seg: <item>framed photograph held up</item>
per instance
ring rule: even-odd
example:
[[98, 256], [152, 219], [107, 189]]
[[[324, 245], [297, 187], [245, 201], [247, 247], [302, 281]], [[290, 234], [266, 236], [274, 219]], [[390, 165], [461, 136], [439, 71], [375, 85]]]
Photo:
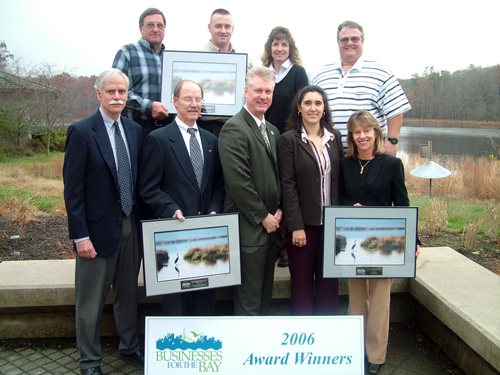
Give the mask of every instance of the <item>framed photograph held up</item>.
[[415, 257], [418, 219], [418, 207], [384, 207], [330, 206], [325, 208], [324, 215], [324, 276], [339, 278], [415, 278], [416, 261]]
[[144, 268], [146, 295], [148, 296], [207, 289], [241, 284], [239, 241], [239, 233], [238, 214], [222, 214], [192, 217], [188, 217], [184, 222], [174, 219], [165, 219], [142, 221], [144, 252]]
[[176, 84], [182, 80], [188, 79], [197, 82], [203, 88], [204, 96], [201, 113], [204, 116], [232, 116], [241, 110], [244, 104], [244, 91], [247, 68], [247, 54], [229, 53], [220, 53], [185, 51], [164, 51], [163, 60], [161, 101], [167, 108], [169, 113], [176, 113], [176, 109], [173, 103], [173, 95]]

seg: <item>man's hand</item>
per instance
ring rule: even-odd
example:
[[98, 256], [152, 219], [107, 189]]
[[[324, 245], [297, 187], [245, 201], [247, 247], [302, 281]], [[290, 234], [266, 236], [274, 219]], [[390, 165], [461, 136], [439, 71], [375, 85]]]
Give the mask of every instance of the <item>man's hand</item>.
[[275, 216], [269, 213], [266, 218], [262, 221], [262, 224], [268, 233], [272, 233], [276, 231], [279, 227], [279, 222], [280, 221], [276, 220]]
[[176, 210], [173, 216], [173, 218], [177, 218], [179, 221], [184, 222], [185, 220], [185, 218], [182, 211], [180, 210]]
[[76, 243], [76, 248], [78, 253], [80, 257], [85, 258], [94, 258], [98, 255], [97, 254], [94, 248], [93, 244], [90, 239], [87, 239]]
[[283, 213], [281, 209], [278, 209], [274, 215], [275, 219], [280, 223], [283, 217]]
[[385, 153], [393, 156], [397, 156], [396, 155], [398, 149], [398, 145], [396, 144], [394, 144], [388, 141], [386, 141], [384, 145], [385, 151]]
[[166, 107], [163, 103], [155, 101], [152, 105], [151, 110], [151, 114], [154, 119], [162, 120], [169, 116], [168, 111]]

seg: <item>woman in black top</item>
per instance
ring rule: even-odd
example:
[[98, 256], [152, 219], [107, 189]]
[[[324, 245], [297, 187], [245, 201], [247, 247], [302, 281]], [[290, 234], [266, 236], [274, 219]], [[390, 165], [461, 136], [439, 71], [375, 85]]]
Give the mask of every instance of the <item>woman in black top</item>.
[[[340, 166], [340, 181], [339, 188], [341, 205], [356, 206], [410, 206], [405, 181], [404, 168], [400, 158], [385, 154], [383, 133], [376, 118], [367, 109], [352, 114], [347, 123], [347, 131], [348, 150], [345, 158], [341, 159]], [[366, 355], [368, 359], [368, 374], [377, 374], [386, 357], [389, 327], [390, 297], [392, 279], [380, 279], [376, 278], [366, 279], [358, 278], [348, 280], [349, 288], [349, 315], [364, 315]], [[416, 244], [416, 256], [419, 252], [419, 244]]]

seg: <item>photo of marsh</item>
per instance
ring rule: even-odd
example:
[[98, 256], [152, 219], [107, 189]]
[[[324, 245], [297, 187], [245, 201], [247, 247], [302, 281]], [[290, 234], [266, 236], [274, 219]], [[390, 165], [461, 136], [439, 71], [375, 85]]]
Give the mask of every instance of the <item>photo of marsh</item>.
[[236, 102], [236, 88], [237, 64], [229, 63], [187, 62], [179, 62], [175, 61], [173, 64], [172, 81], [172, 88], [174, 88], [179, 81], [188, 79], [197, 82], [203, 88], [204, 98], [204, 104], [215, 104], [234, 105]]
[[393, 219], [376, 219], [346, 218], [337, 218], [335, 222], [335, 247], [334, 264], [342, 266], [368, 266], [401, 265], [405, 265], [405, 250], [406, 220], [401, 218]]
[[224, 226], [204, 229], [195, 229], [164, 232], [158, 232], [154, 234], [157, 271], [157, 282], [200, 277], [205, 277], [230, 273], [230, 261], [229, 248], [228, 227]]

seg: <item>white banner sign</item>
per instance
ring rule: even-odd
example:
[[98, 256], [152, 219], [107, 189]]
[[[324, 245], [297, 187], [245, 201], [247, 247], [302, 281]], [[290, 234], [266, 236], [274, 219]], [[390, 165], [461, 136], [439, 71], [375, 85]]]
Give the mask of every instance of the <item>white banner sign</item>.
[[322, 375], [329, 373], [339, 375], [358, 375], [364, 373], [364, 355], [363, 320], [361, 316], [310, 317], [272, 317], [146, 317], [145, 352], [145, 375], [169, 374], [187, 374], [213, 373], [227, 375], [275, 375], [279, 374]]

